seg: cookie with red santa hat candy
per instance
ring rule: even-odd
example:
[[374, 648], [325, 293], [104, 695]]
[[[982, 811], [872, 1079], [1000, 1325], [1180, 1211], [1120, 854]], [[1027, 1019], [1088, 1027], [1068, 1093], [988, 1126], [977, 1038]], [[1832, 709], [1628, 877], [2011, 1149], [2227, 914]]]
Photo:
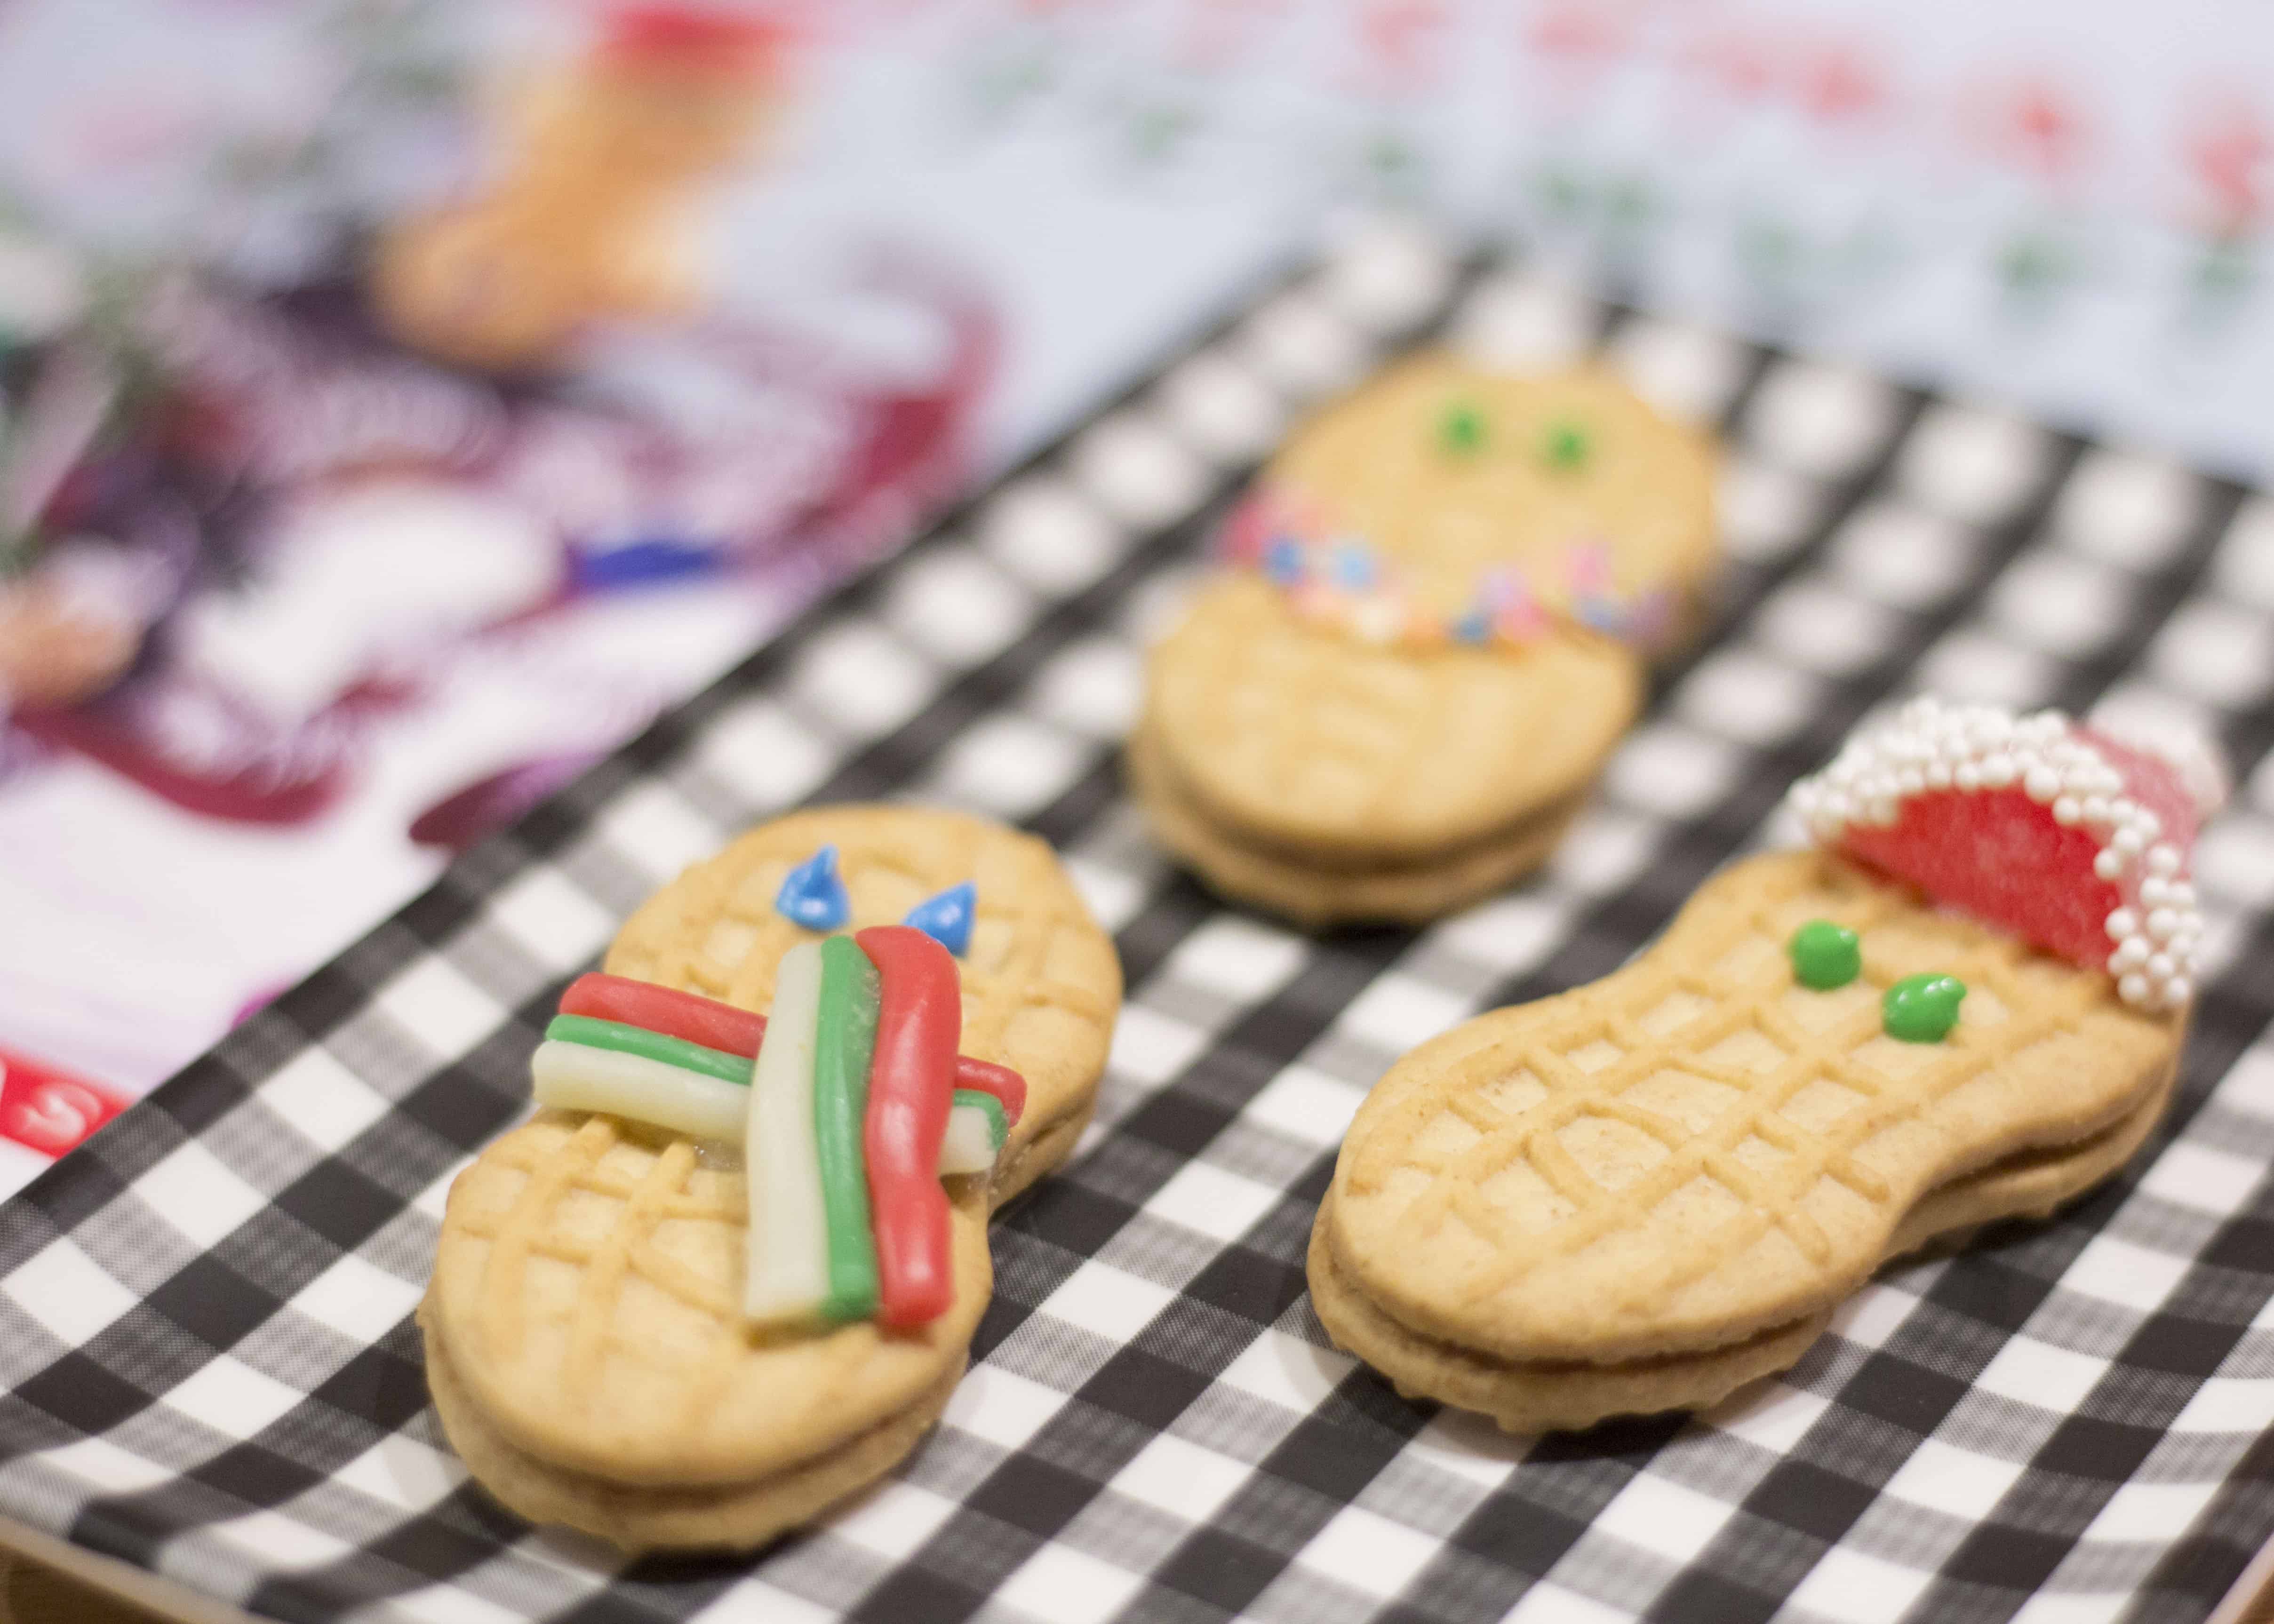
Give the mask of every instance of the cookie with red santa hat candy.
[[1314, 1305], [1331, 1338], [1412, 1394], [1485, 1412], [1512, 1431], [1585, 1427], [1614, 1414], [1699, 1408], [1798, 1359], [1847, 1297], [1886, 1258], [1999, 1218], [2045, 1214], [2113, 1173], [2150, 1135], [2168, 1099], [2187, 1032], [2202, 928], [2188, 870], [2191, 843], [2223, 783], [2213, 751], [2067, 719], [1921, 699], [1857, 731], [1831, 765], [1791, 791], [1813, 848], [1748, 855], [1713, 876], [1646, 950], [1597, 982], [1472, 1019], [1409, 1052], [1374, 1086], [1352, 1119], [1314, 1229], [1307, 1268]]

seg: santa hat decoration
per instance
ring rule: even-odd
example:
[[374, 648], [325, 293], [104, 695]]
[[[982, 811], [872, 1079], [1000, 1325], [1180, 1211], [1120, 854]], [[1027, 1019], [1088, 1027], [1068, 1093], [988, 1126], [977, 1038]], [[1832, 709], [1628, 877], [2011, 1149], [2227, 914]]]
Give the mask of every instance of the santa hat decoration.
[[1790, 801], [1817, 840], [2078, 965], [2107, 969], [2125, 1003], [2147, 1010], [2178, 1010], [2191, 999], [2202, 924], [2188, 869], [2195, 832], [2222, 800], [2225, 772], [2214, 744], [2174, 733], [2149, 744], [2046, 711], [2022, 717], [1987, 705], [1949, 705], [1924, 696], [1905, 705], [1891, 720], [1856, 730], [1827, 769], [1795, 785]]

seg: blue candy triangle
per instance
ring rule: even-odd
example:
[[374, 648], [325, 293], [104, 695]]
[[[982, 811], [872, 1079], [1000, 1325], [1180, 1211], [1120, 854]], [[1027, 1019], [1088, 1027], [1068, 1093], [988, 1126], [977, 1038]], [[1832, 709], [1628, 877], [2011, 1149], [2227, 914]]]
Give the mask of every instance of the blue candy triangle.
[[812, 857], [789, 872], [777, 893], [775, 906], [778, 913], [807, 929], [825, 932], [842, 928], [850, 918], [849, 897], [839, 871], [837, 849], [833, 844], [824, 844]]
[[975, 908], [975, 887], [968, 881], [947, 889], [915, 906], [905, 916], [902, 924], [920, 930], [935, 939], [958, 957], [965, 955], [968, 948]]

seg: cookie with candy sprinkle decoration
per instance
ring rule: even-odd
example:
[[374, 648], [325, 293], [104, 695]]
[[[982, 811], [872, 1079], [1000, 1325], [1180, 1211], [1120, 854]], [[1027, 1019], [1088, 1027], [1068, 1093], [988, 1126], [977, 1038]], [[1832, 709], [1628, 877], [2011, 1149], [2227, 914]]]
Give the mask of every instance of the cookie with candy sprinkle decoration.
[[1149, 659], [1144, 707], [1126, 754], [1131, 784], [1158, 838], [1218, 891], [1309, 924], [1434, 918], [1502, 887], [1544, 861], [1641, 703], [1648, 666], [1693, 628], [1714, 559], [1713, 448], [1704, 436], [1667, 422], [1604, 371], [1513, 376], [1432, 353], [1393, 367], [1301, 427], [1223, 523], [1216, 572]]
[[764, 824], [660, 891], [624, 928], [601, 971], [571, 982], [531, 1061], [537, 1116], [490, 1146], [452, 1185], [421, 1323], [431, 1391], [450, 1442], [496, 1499], [534, 1522], [565, 1523], [633, 1549], [757, 1546], [866, 1486], [914, 1447], [948, 1402], [992, 1289], [986, 1222], [992, 1208], [1065, 1157], [1088, 1116], [1120, 996], [1114, 952], [1045, 844], [977, 817], [910, 807], [827, 807]]
[[1467, 1021], [1401, 1057], [1358, 1109], [1315, 1222], [1307, 1265], [1314, 1304], [1331, 1337], [1408, 1393], [1486, 1412], [1511, 1430], [1585, 1427], [1612, 1415], [1702, 1407], [1800, 1358], [1837, 1307], [1886, 1257], [2002, 1217], [2044, 1214], [2115, 1170], [2150, 1132], [2169, 1093], [2186, 1033], [2195, 926], [2186, 876], [2192, 834], [2207, 810], [2174, 763], [2053, 715], [2029, 718], [1922, 701], [1853, 738], [1834, 765], [1796, 788], [1793, 800], [1821, 845], [1743, 859], [1709, 880], [1648, 950], [1597, 983]]

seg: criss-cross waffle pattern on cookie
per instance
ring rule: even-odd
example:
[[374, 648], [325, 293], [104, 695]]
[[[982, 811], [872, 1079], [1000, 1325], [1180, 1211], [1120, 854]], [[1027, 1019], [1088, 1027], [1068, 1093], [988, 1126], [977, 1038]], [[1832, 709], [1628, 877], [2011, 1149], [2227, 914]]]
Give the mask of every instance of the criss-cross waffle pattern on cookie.
[[[1340, 1259], [1389, 1310], [1419, 1329], [1510, 1357], [1608, 1360], [1728, 1342], [1820, 1310], [1861, 1282], [1913, 1204], [1938, 1183], [2029, 1146], [2067, 1143], [2108, 1124], [2165, 1079], [2174, 1048], [2171, 1021], [2125, 1009], [2103, 975], [2074, 969], [1824, 856], [1792, 853], [1751, 860], [1708, 883], [1659, 945], [1605, 981], [1559, 997], [1481, 1017], [1410, 1054], [1384, 1080], [1352, 1124], [1338, 1177], [1333, 1237]], [[1942, 1043], [1902, 1043], [1881, 1031], [1880, 994], [1898, 978], [1929, 969], [1957, 975], [1969, 989], [1960, 1023]], [[1860, 931], [1864, 975], [1832, 993], [1796, 986], [1784, 952], [1792, 929], [1821, 916]]]
[[[915, 1335], [885, 1335], [865, 1320], [820, 1335], [755, 1333], [738, 1312], [746, 1223], [742, 1177], [735, 1169], [707, 1166], [685, 1138], [631, 1138], [617, 1118], [545, 1114], [491, 1147], [453, 1191], [426, 1319], [489, 1421], [523, 1451], [551, 1463], [617, 1481], [684, 1484], [753, 1479], [867, 1429], [926, 1391], [960, 1355], [989, 1289], [983, 1210], [975, 1197], [959, 1205], [953, 1244], [958, 1292], [949, 1312]], [[798, 1405], [779, 1402], [786, 1390], [807, 1395]]]
[[[747, 1219], [744, 1194], [739, 1180], [702, 1174], [695, 1145], [674, 1139], [656, 1154], [624, 1142], [619, 1119], [592, 1116], [571, 1133], [518, 1135], [498, 1150], [495, 1164], [527, 1175], [517, 1195], [498, 1215], [468, 1215], [459, 1232], [493, 1243], [478, 1310], [481, 1329], [496, 1356], [514, 1357], [531, 1332], [525, 1316], [532, 1266], [558, 1262], [583, 1271], [573, 1296], [561, 1300], [568, 1312], [562, 1395], [573, 1404], [591, 1398], [604, 1354], [627, 1346], [642, 1352], [641, 1340], [612, 1337], [612, 1311], [625, 1285], [636, 1278], [718, 1327], [720, 1344], [740, 1341], [739, 1308], [730, 1288], [686, 1254], [724, 1250]], [[701, 1366], [723, 1363], [698, 1357], [687, 1366], [689, 1418], [699, 1416], [709, 1394]], [[658, 1244], [658, 1231], [668, 1222], [683, 1236], [676, 1251]]]
[[[1738, 1342], [1612, 1364], [1510, 1360], [1414, 1333], [1352, 1289], [1339, 1271], [1329, 1241], [1331, 1199], [1314, 1234], [1307, 1260], [1313, 1301], [1335, 1342], [1374, 1366], [1408, 1397], [1433, 1397], [1489, 1415], [1505, 1430], [1525, 1432], [1588, 1427], [1608, 1416], [1708, 1406], [1760, 1376], [1789, 1367], [1826, 1328], [1830, 1310], [1766, 1329]], [[2113, 1171], [2137, 1149], [2167, 1102], [2164, 1087], [2107, 1128], [2076, 1143], [2019, 1153], [1935, 1187], [1913, 1206], [1887, 1244], [1889, 1255], [1957, 1242], [1980, 1224], [2011, 1216], [2044, 1215]]]
[[1630, 718], [1640, 698], [1640, 673], [1630, 656], [1600, 641], [1574, 638], [1542, 643], [1521, 652], [1454, 650], [1423, 658], [1358, 645], [1289, 617], [1270, 588], [1250, 577], [1216, 580], [1150, 662], [1147, 725], [1205, 817], [1256, 846], [1360, 867], [1442, 856], [1501, 833], [1583, 784]]

